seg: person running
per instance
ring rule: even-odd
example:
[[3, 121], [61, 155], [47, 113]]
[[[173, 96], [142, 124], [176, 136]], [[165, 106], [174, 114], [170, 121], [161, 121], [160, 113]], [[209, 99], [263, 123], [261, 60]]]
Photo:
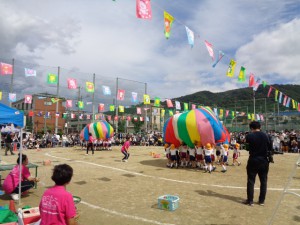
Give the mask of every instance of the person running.
[[27, 155], [23, 154], [22, 153], [22, 158], [20, 154], [19, 153], [19, 157], [18, 157], [16, 166], [13, 168], [5, 179], [3, 185], [3, 190], [4, 190], [6, 194], [10, 194], [11, 198], [16, 201], [19, 200], [19, 194], [20, 172], [20, 161], [21, 163], [21, 168], [22, 172], [21, 176], [21, 193], [23, 194], [27, 193], [28, 190], [34, 187], [35, 183], [39, 181], [39, 180], [40, 179], [31, 177], [30, 171], [27, 167], [28, 163], [28, 159]]
[[239, 167], [241, 164], [242, 163], [238, 161], [238, 158], [240, 154], [239, 148], [240, 150], [240, 144], [236, 143], [234, 146], [233, 161], [232, 166], [235, 166], [236, 162]]
[[228, 159], [228, 153], [229, 145], [227, 144], [222, 144], [224, 145], [220, 145], [220, 151], [221, 155], [220, 164], [222, 167], [221, 173], [222, 172], [224, 173], [227, 172], [226, 163]]
[[50, 225], [54, 224], [71, 225], [78, 225], [75, 219], [76, 215], [76, 209], [72, 194], [70, 192], [66, 191], [66, 187], [70, 182], [72, 178], [73, 174], [73, 168], [66, 164], [61, 164], [54, 167], [53, 174], [51, 178], [55, 183], [55, 185], [45, 191], [40, 202], [39, 207], [41, 219], [40, 225]]
[[91, 133], [89, 133], [88, 143], [87, 144], [86, 154], [87, 156], [90, 148], [92, 151], [92, 155], [94, 155], [94, 142], [93, 144], [94, 140], [94, 139]]
[[122, 162], [127, 162], [130, 155], [129, 150], [131, 138], [129, 136], [125, 138], [127, 139], [126, 140], [123, 145], [121, 149], [121, 151], [124, 156], [122, 160]]

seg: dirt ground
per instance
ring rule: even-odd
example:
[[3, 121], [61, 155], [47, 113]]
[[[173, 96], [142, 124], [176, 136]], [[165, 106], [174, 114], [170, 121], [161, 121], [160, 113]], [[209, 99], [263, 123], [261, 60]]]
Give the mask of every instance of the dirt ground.
[[[20, 206], [16, 203], [16, 207], [22, 207], [26, 205], [37, 207], [44, 191], [53, 184], [51, 177], [53, 165], [66, 163], [72, 166], [74, 170], [74, 176], [67, 188], [72, 194], [81, 197], [81, 202], [77, 206], [80, 217], [79, 225], [126, 225], [140, 225], [153, 224], [164, 225], [169, 224], [184, 225], [221, 224], [244, 225], [250, 224], [261, 225], [268, 224], [285, 225], [300, 224], [300, 198], [295, 195], [283, 194], [284, 187], [288, 184], [288, 191], [300, 194], [300, 167], [295, 166], [300, 154], [293, 154], [275, 155], [274, 159], [275, 163], [270, 165], [267, 196], [265, 206], [254, 205], [254, 207], [247, 206], [240, 203], [246, 198], [246, 165], [248, 154], [245, 150], [241, 152], [241, 166], [228, 166], [228, 172], [223, 174], [219, 165], [216, 171], [211, 174], [199, 170], [183, 168], [175, 169], [166, 168], [166, 160], [163, 147], [148, 147], [132, 146], [129, 162], [121, 162], [122, 155], [119, 147], [113, 147], [113, 151], [96, 151], [94, 156], [90, 155], [86, 156], [84, 151], [78, 147], [35, 150], [23, 150], [28, 157], [30, 162], [39, 165], [38, 176], [41, 180], [37, 189], [31, 190], [28, 196], [22, 197]], [[157, 198], [166, 194], [179, 196], [179, 208], [174, 211], [167, 211], [158, 209]], [[2, 163], [16, 163], [16, 156], [4, 156], [2, 151]], [[8, 204], [9, 196], [4, 194], [0, 199], [0, 205]], [[255, 193], [255, 200], [258, 199], [259, 181], [257, 177]], [[154, 158], [150, 155], [151, 151], [161, 155], [161, 158]], [[43, 166], [43, 160], [51, 160], [51, 166]], [[3, 172], [1, 176], [6, 177], [8, 172]], [[230, 152], [230, 163], [232, 162], [232, 152]], [[30, 169], [33, 176], [34, 169]]]

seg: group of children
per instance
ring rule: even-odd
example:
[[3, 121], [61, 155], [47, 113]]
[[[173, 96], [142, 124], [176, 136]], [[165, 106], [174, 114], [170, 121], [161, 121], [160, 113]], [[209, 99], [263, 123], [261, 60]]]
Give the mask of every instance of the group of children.
[[[165, 150], [166, 156], [168, 160], [167, 167], [173, 168], [184, 167], [198, 168], [210, 173], [216, 169], [215, 163], [222, 166], [221, 172], [225, 173], [227, 170], [226, 166], [230, 165], [228, 161], [229, 155], [229, 148], [230, 150], [229, 144], [219, 144], [215, 146], [209, 143], [203, 146], [195, 140], [193, 148], [188, 146], [184, 143], [177, 147], [173, 144], [165, 143]], [[239, 165], [240, 167], [241, 163], [237, 160], [240, 155], [240, 144], [236, 143], [233, 147], [233, 157], [232, 166]]]

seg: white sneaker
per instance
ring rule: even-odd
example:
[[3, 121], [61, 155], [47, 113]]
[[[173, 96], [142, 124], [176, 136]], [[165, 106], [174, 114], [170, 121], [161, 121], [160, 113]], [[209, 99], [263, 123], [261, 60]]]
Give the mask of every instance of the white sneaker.
[[84, 155], [88, 155], [90, 154], [86, 154]]
[[13, 193], [12, 192], [11, 197], [14, 201], [18, 201], [19, 199], [19, 195], [15, 193]]

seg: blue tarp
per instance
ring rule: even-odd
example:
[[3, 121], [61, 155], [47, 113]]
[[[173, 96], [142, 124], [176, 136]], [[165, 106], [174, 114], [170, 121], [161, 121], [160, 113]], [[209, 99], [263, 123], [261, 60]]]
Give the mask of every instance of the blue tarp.
[[25, 126], [24, 125], [24, 113], [16, 109], [10, 107], [1, 103], [0, 104], [0, 125], [13, 124], [16, 126], [21, 127]]

